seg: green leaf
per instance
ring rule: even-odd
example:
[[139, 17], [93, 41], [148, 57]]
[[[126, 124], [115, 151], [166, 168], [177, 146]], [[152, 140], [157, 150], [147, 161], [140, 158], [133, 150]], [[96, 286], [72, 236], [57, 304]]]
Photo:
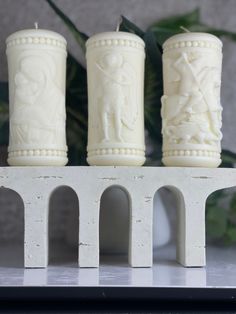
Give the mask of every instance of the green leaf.
[[8, 103], [8, 83], [6, 82], [0, 82], [0, 101], [3, 103]]
[[187, 14], [166, 18], [155, 23], [149, 27], [149, 30], [153, 31], [159, 44], [162, 45], [165, 40], [174, 35], [183, 32], [181, 26], [193, 32], [207, 32], [219, 37], [224, 36], [236, 41], [236, 33], [222, 29], [215, 28], [207, 25], [201, 22], [200, 17], [200, 13], [199, 8], [187, 13]]
[[232, 193], [230, 203], [229, 202], [228, 218], [231, 223], [236, 224], [236, 193]]
[[216, 207], [218, 204], [219, 200], [220, 200], [226, 196], [225, 191], [225, 189], [221, 189], [221, 190], [216, 191], [208, 196], [206, 204], [206, 207]]
[[199, 8], [197, 8], [192, 11], [182, 15], [178, 15], [162, 19], [152, 25], [150, 28], [153, 29], [156, 27], [159, 27], [171, 29], [178, 29], [182, 26], [187, 28], [192, 25], [194, 24], [198, 24], [200, 21], [200, 12]]
[[221, 167], [234, 167], [234, 164], [236, 164], [236, 153], [224, 149], [223, 151], [222, 149], [221, 159], [222, 157], [222, 163]]
[[153, 32], [154, 33], [159, 44], [162, 45], [164, 41], [175, 34], [183, 32], [182, 28], [180, 27], [184, 27], [188, 29], [193, 25], [199, 24], [200, 22], [200, 14], [199, 9], [195, 9], [195, 10], [183, 15], [179, 15], [163, 19], [157, 22], [150, 26], [148, 30]]
[[86, 163], [87, 130], [88, 126], [87, 122], [88, 118], [88, 109], [87, 102], [88, 104], [87, 93], [87, 73], [84, 67], [78, 63], [78, 62], [69, 52], [67, 60], [67, 77], [66, 100], [67, 122], [67, 142], [69, 150], [69, 159], [70, 165], [85, 165]]
[[137, 35], [141, 37], [142, 39], [144, 35], [144, 31], [143, 31], [137, 26], [126, 18], [127, 17], [121, 16], [121, 21], [119, 29], [120, 31], [129, 32]]
[[144, 89], [144, 102], [145, 122], [145, 126], [147, 129], [151, 138], [161, 144], [162, 140], [161, 129], [162, 123], [160, 111], [161, 111], [161, 103], [160, 99], [163, 94], [162, 73], [162, 61], [161, 48], [157, 44], [155, 37], [152, 32], [145, 33], [143, 38], [145, 42], [146, 48], [145, 76]]
[[8, 83], [6, 82], [0, 82], [0, 145], [8, 145], [9, 135], [9, 115], [8, 96]]
[[236, 41], [236, 33], [229, 31], [212, 27], [209, 26], [202, 23], [198, 23], [200, 24], [194, 24], [190, 26], [189, 25], [189, 30], [195, 32], [203, 32], [210, 33], [218, 37], [222, 37], [223, 36], [228, 38], [234, 41]]
[[46, 0], [46, 1], [49, 5], [55, 12], [64, 22], [65, 24], [71, 32], [74, 37], [79, 44], [83, 51], [84, 53], [86, 50], [85, 44], [88, 38], [88, 36], [82, 32], [80, 32], [72, 21], [56, 6], [53, 1], [49, 0]]
[[226, 245], [235, 244], [236, 242], [236, 225], [232, 224], [228, 224], [227, 229], [224, 236], [224, 242]]
[[226, 231], [227, 225], [227, 214], [226, 210], [221, 207], [217, 207], [211, 206], [207, 208], [206, 218], [207, 233], [208, 237], [215, 239], [217, 239], [222, 238]]

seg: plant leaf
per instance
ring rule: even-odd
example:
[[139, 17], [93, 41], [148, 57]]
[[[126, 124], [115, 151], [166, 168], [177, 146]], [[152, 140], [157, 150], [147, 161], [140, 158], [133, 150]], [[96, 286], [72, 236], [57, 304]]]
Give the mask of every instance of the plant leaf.
[[9, 135], [9, 115], [8, 96], [8, 83], [6, 82], [0, 82], [0, 145], [8, 145]]
[[152, 32], [145, 33], [143, 38], [145, 42], [146, 48], [145, 76], [144, 89], [144, 103], [145, 121], [145, 125], [148, 131], [151, 138], [161, 144], [162, 140], [161, 130], [162, 122], [160, 113], [161, 109], [161, 102], [160, 100], [163, 93], [162, 74], [162, 61], [161, 48], [157, 44], [155, 37]]
[[227, 229], [224, 236], [224, 242], [227, 246], [228, 245], [236, 243], [236, 225], [234, 224], [229, 223], [227, 227]]
[[55, 12], [64, 22], [65, 24], [71, 32], [75, 39], [79, 44], [83, 51], [84, 53], [86, 50], [85, 44], [88, 38], [88, 36], [82, 32], [80, 32], [72, 21], [58, 8], [52, 0], [46, 0], [46, 1], [49, 5]]
[[179, 27], [184, 27], [188, 29], [193, 25], [199, 24], [200, 22], [200, 12], [198, 8], [194, 10], [183, 15], [179, 15], [163, 19], [155, 23], [148, 28], [148, 30], [152, 31], [155, 35], [158, 43], [162, 45], [164, 41], [175, 34], [183, 32], [181, 28]]
[[0, 82], [0, 101], [4, 103], [8, 103], [8, 82]]
[[200, 12], [199, 8], [194, 9], [194, 10], [182, 15], [177, 15], [170, 17], [162, 19], [152, 25], [150, 28], [155, 28], [156, 26], [164, 28], [173, 29], [178, 29], [182, 26], [187, 28], [192, 25], [194, 24], [198, 24], [200, 21]]
[[143, 31], [137, 26], [126, 18], [127, 17], [121, 16], [121, 21], [119, 29], [120, 31], [129, 32], [137, 35], [141, 37], [142, 39], [144, 35], [144, 31]]
[[86, 153], [88, 120], [87, 93], [87, 74], [86, 70], [83, 66], [79, 64], [77, 60], [69, 53], [67, 60], [67, 77], [66, 100], [67, 122], [67, 142], [69, 149], [69, 157], [70, 165], [82, 165], [86, 164]]
[[222, 238], [225, 232], [226, 232], [227, 224], [227, 214], [226, 210], [221, 207], [215, 206], [209, 206], [207, 210], [206, 217], [207, 233], [208, 237], [215, 239], [217, 239]]
[[236, 153], [224, 149], [221, 154], [222, 162], [221, 167], [234, 167], [234, 166], [236, 163]]
[[236, 41], [236, 33], [229, 31], [212, 27], [205, 24], [201, 22], [200, 17], [200, 12], [198, 8], [186, 14], [163, 19], [155, 23], [149, 27], [149, 30], [153, 31], [159, 44], [162, 45], [165, 40], [174, 35], [184, 31], [180, 28], [182, 26], [190, 31], [195, 32], [207, 32], [219, 37], [224, 36]]
[[218, 190], [209, 195], [207, 199], [206, 206], [207, 207], [213, 207], [218, 205], [218, 201], [223, 198], [225, 197], [225, 189], [220, 189], [222, 190]]
[[234, 41], [236, 41], [236, 33], [229, 31], [212, 27], [209, 26], [202, 23], [198, 23], [200, 24], [194, 24], [188, 27], [190, 31], [201, 32], [205, 32], [210, 33], [218, 37], [222, 37], [223, 36], [228, 38]]
[[236, 225], [236, 193], [234, 193], [236, 192], [232, 193], [231, 199], [230, 201], [228, 213], [228, 217], [230, 222]]

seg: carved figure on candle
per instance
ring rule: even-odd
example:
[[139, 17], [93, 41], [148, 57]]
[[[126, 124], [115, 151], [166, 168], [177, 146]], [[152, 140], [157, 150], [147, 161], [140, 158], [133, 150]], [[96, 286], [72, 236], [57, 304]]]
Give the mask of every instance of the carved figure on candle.
[[112, 166], [142, 166], [145, 160], [144, 123], [143, 98], [145, 45], [142, 39], [133, 33], [120, 32], [107, 32], [95, 35], [89, 38], [86, 44], [87, 78], [88, 86], [88, 133], [87, 160], [89, 165]]
[[199, 53], [190, 53], [182, 52], [178, 58], [172, 64], [172, 68], [176, 75], [171, 83], [176, 85], [176, 93], [168, 96], [164, 95], [162, 99], [163, 134], [166, 138], [167, 142], [172, 143], [181, 143], [185, 144], [189, 143], [208, 144], [214, 144], [221, 140], [222, 136], [220, 131], [221, 123], [221, 114], [222, 108], [220, 104], [219, 92], [220, 84], [220, 75], [215, 67], [206, 65], [203, 56]]
[[[125, 63], [124, 59], [122, 55], [111, 51], [102, 56], [102, 58], [95, 64], [99, 72], [99, 78], [102, 88], [99, 88], [98, 95], [99, 112], [101, 121], [103, 135], [102, 136], [102, 141], [104, 142], [112, 140], [123, 142], [122, 130], [124, 126], [130, 130], [133, 130], [138, 115], [134, 92], [132, 90], [133, 88], [131, 83], [133, 78], [131, 74], [135, 75], [135, 73], [129, 64]], [[109, 134], [109, 124], [114, 124], [115, 135]], [[129, 67], [129, 71], [127, 71], [127, 67]]]
[[[11, 115], [11, 141], [15, 144], [26, 144], [42, 142], [45, 143], [54, 143], [65, 145], [65, 142], [59, 143], [60, 139], [65, 138], [62, 133], [65, 129], [65, 115], [64, 96], [61, 90], [54, 82], [56, 71], [54, 63], [50, 56], [45, 54], [43, 59], [41, 52], [41, 57], [36, 55], [28, 56], [23, 55], [20, 59], [19, 64], [19, 69], [15, 76], [15, 92], [13, 104], [13, 109]], [[46, 105], [50, 98], [50, 106]]]

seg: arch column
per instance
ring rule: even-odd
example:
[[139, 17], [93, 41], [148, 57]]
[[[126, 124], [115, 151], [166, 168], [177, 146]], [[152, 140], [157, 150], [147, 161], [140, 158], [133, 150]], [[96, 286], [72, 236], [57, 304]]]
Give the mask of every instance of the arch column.
[[[47, 267], [48, 263], [48, 217], [49, 199], [49, 195], [45, 193], [40, 194], [40, 189], [36, 188], [30, 190], [30, 192], [23, 196], [25, 207], [25, 213], [24, 217], [25, 221], [24, 231], [25, 229], [24, 238], [24, 264], [26, 268], [42, 268]], [[35, 191], [39, 191], [38, 193]]]
[[153, 215], [153, 196], [149, 194], [144, 192], [135, 192], [131, 193], [131, 203], [130, 232], [129, 255], [129, 262], [132, 267], [151, 267], [153, 263], [153, 223], [152, 219]]
[[[90, 186], [91, 189], [86, 191], [81, 191], [81, 194], [79, 196], [80, 211], [79, 222], [79, 248], [78, 259], [79, 267], [99, 267], [99, 217], [100, 197], [100, 193], [95, 193], [94, 189]], [[91, 190], [93, 194], [91, 197]]]
[[200, 267], [206, 265], [205, 248], [205, 205], [207, 194], [200, 189], [192, 187], [191, 190], [184, 191], [183, 196], [178, 195], [179, 201], [179, 208], [177, 217], [177, 254], [176, 258], [178, 262], [184, 266], [189, 267]]

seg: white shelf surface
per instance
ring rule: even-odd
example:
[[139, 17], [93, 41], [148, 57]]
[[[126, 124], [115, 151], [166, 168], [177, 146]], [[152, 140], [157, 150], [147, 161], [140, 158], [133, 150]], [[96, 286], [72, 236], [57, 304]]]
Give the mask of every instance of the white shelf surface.
[[161, 288], [168, 287], [174, 288], [178, 287], [183, 288], [236, 288], [236, 248], [207, 247], [207, 266], [204, 268], [184, 268], [175, 261], [175, 249], [171, 247], [160, 248], [154, 256], [154, 266], [151, 268], [131, 268], [127, 263], [127, 256], [106, 256], [101, 258], [101, 264], [100, 268], [86, 269], [78, 268], [76, 264], [70, 262], [72, 255], [69, 251], [56, 265], [50, 265], [45, 269], [26, 269], [22, 268], [23, 253], [18, 246], [8, 247], [1, 246], [0, 263], [0, 287], [8, 286], [21, 287], [33, 286], [42, 287], [72, 287], [76, 286], [81, 287], [153, 287]]

